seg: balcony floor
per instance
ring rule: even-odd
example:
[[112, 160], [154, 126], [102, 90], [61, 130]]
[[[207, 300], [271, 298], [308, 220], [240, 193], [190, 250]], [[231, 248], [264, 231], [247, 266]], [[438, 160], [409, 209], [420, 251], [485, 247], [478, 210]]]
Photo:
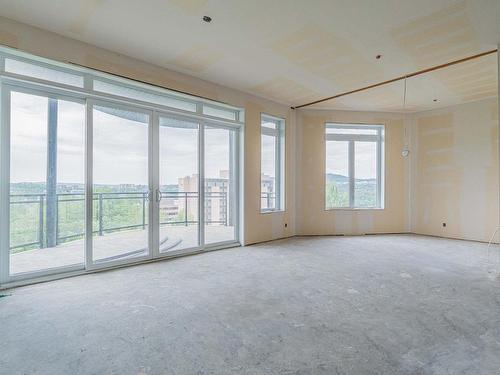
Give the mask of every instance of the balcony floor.
[[[15, 274], [38, 271], [52, 268], [70, 266], [84, 263], [84, 240], [77, 240], [50, 248], [36, 249], [13, 254], [10, 258], [10, 273]], [[131, 258], [146, 254], [148, 229], [117, 232], [94, 237], [94, 261], [100, 261], [113, 260]], [[189, 226], [163, 226], [160, 230], [160, 251], [164, 253], [190, 248], [198, 246], [198, 226], [193, 225]], [[234, 226], [207, 226], [205, 232], [206, 243], [213, 243], [226, 241], [234, 239]]]

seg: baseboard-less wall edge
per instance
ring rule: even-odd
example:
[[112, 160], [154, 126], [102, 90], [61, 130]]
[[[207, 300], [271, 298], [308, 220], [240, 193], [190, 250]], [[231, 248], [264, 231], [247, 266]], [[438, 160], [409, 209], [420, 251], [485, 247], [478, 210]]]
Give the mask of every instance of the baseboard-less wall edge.
[[361, 236], [382, 235], [402, 235], [415, 234], [411, 232], [377, 232], [376, 233], [372, 233], [350, 234], [339, 233], [329, 234], [298, 234], [294, 236], [296, 237], [354, 237]]
[[288, 236], [280, 237], [272, 239], [260, 241], [253, 242], [247, 243], [244, 245], [243, 245], [244, 247], [251, 246], [259, 244], [267, 243], [281, 240], [293, 238], [298, 236], [296, 235], [290, 235]]
[[[490, 241], [483, 240], [464, 238], [462, 237], [444, 236], [429, 234], [423, 233], [413, 232], [409, 234], [411, 234], [421, 236], [439, 238], [444, 239], [448, 239], [460, 241], [464, 241], [480, 243], [488, 244], [489, 242]], [[492, 241], [491, 244], [496, 244], [496, 245], [500, 244], [500, 242], [496, 241]]]
[[[293, 237], [353, 237], [364, 236], [387, 235], [416, 235], [420, 236], [447, 239], [463, 241], [466, 241], [489, 244], [489, 241], [458, 237], [448, 236], [442, 236], [423, 233], [413, 232], [378, 232], [374, 233], [350, 234], [298, 234]], [[492, 244], [500, 244], [498, 241], [493, 241]], [[269, 240], [264, 242], [270, 242]]]
[[[231, 245], [181, 254], [174, 254], [170, 256], [164, 256], [160, 258], [149, 259], [136, 262], [99, 269], [91, 270], [83, 270], [57, 274], [30, 279], [16, 281], [7, 283], [0, 285], [0, 290], [5, 290], [18, 287], [58, 280], [77, 276], [86, 275], [133, 266], [163, 261], [170, 261], [178, 258], [192, 256], [219, 250], [226, 250], [243, 246], [237, 245]], [[298, 234], [264, 241], [256, 242], [244, 245], [243, 247], [250, 247], [256, 245], [268, 243], [286, 239], [297, 238], [320, 237], [354, 237], [378, 235], [416, 235], [426, 237], [430, 237], [463, 241], [467, 241], [481, 243], [489, 243], [485, 241], [461, 238], [449, 237], [412, 232], [382, 232], [378, 233], [352, 234]], [[500, 242], [491, 242], [497, 246]]]

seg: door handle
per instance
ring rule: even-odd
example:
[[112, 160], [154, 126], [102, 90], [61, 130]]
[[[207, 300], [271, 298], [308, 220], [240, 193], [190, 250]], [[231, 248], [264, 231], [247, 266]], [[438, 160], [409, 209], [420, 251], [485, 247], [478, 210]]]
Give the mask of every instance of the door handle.
[[163, 197], [162, 192], [158, 189], [156, 189], [156, 202], [160, 202], [161, 201]]

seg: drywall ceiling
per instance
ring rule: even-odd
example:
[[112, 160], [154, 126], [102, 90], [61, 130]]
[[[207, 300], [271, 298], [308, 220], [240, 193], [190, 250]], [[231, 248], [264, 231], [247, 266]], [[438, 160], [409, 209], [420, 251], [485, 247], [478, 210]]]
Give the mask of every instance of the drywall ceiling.
[[[500, 0], [455, 1], [451, 0], [295, 0], [147, 0], [0, 0], [0, 15], [158, 65], [293, 106], [378, 82], [411, 72], [496, 48], [500, 40]], [[322, 103], [314, 108], [370, 110], [422, 110], [495, 96], [497, 75], [496, 54], [485, 58], [408, 80], [406, 107], [403, 103], [404, 84], [400, 82], [347, 97]], [[213, 19], [211, 23], [202, 22], [203, 15], [210, 15]]]

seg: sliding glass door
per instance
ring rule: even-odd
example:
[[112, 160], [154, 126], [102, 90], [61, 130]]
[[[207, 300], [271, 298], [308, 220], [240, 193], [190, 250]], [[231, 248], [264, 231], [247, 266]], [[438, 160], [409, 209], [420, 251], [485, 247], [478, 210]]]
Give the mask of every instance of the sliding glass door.
[[0, 203], [0, 224], [2, 235], [0, 239], [0, 269], [1, 283], [67, 272], [88, 270], [206, 250], [238, 243], [238, 127], [196, 116], [171, 114], [113, 101], [74, 97], [6, 85], [2, 90], [1, 166]]
[[84, 195], [85, 121], [85, 106], [83, 101], [45, 94], [31, 90], [3, 90], [4, 102], [9, 125], [2, 134], [8, 139], [8, 179], [8, 195], [3, 201], [8, 201], [9, 253], [9, 275], [20, 275], [28, 273], [40, 273], [48, 270], [74, 266], [84, 267], [84, 240], [85, 218]]
[[159, 192], [159, 253], [169, 253], [181, 250], [197, 248], [200, 246], [199, 204], [200, 200], [199, 191], [199, 147], [200, 127], [199, 122], [170, 116], [159, 116]]
[[159, 117], [159, 192], [158, 196], [159, 206], [159, 254], [167, 254], [191, 251], [237, 241], [237, 129], [185, 118], [165, 115]]
[[236, 145], [236, 131], [230, 128], [218, 127], [214, 125], [207, 125], [205, 128], [204, 141], [204, 163], [205, 167], [204, 176], [204, 194], [205, 200], [204, 205], [205, 209], [204, 214], [204, 244], [210, 244], [228, 242], [236, 240], [236, 228], [235, 224], [237, 219], [236, 214], [236, 162], [237, 154], [235, 153]]
[[108, 104], [93, 104], [91, 113], [92, 119], [92, 249], [92, 263], [126, 262], [149, 257], [150, 253], [150, 224], [150, 214], [149, 193], [151, 189], [149, 176], [150, 154], [150, 139], [151, 114], [146, 111], [142, 111], [130, 106], [125, 107]]

